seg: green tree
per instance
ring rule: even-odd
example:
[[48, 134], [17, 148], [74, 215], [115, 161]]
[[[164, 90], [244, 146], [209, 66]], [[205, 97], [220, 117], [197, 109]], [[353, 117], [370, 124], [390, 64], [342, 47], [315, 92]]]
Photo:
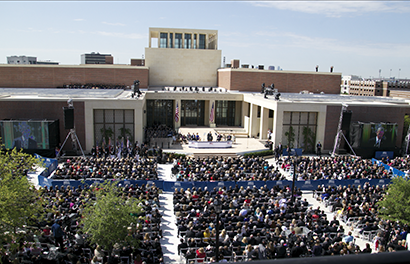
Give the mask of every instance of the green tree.
[[139, 241], [128, 235], [128, 227], [131, 226], [137, 222], [136, 216], [142, 212], [139, 199], [133, 198], [124, 198], [120, 189], [114, 181], [107, 181], [94, 187], [93, 190], [96, 200], [91, 200], [85, 207], [83, 214], [82, 225], [84, 223], [83, 232], [90, 234], [89, 241], [99, 245], [110, 252], [113, 248], [114, 244], [137, 246]]
[[285, 136], [287, 137], [288, 144], [290, 148], [293, 148], [294, 146], [295, 135], [294, 130], [292, 126], [290, 126], [289, 129], [289, 131], [285, 132]]
[[[39, 192], [28, 179], [26, 175], [28, 171], [32, 170], [37, 165], [42, 166], [39, 160], [30, 155], [21, 152], [15, 149], [11, 150], [0, 149], [0, 244], [10, 244], [10, 250], [15, 249], [18, 245], [12, 242], [18, 241], [23, 234], [24, 227], [35, 224], [42, 215], [44, 208]], [[3, 245], [0, 250], [4, 250]]]
[[383, 199], [378, 202], [379, 210], [379, 215], [382, 219], [387, 220], [398, 221], [403, 224], [410, 224], [410, 181], [401, 177], [396, 177], [398, 178], [393, 179], [388, 189], [386, 194]]
[[315, 141], [316, 134], [308, 127], [303, 127], [303, 132], [302, 130], [303, 137], [304, 149], [306, 153], [310, 152], [310, 153], [314, 151]]

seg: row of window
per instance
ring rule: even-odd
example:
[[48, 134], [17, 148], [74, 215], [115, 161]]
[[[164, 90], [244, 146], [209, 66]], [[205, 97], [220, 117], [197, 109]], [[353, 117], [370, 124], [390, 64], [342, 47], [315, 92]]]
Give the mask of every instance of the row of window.
[[[181, 33], [160, 33], [160, 42], [159, 47], [162, 48], [177, 48], [192, 49], [190, 48], [197, 49], [205, 49], [206, 47], [205, 42], [206, 44], [206, 35], [204, 34], [196, 34], [185, 33], [184, 36], [184, 40], [183, 38], [183, 34]], [[197, 41], [198, 39], [198, 35], [199, 35], [199, 41]], [[175, 38], [174, 40], [174, 36], [175, 34]]]

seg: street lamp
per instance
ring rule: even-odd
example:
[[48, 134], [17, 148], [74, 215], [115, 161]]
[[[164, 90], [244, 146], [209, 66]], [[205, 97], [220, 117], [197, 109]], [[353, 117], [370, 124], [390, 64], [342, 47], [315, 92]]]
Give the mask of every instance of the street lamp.
[[219, 218], [220, 214], [222, 211], [222, 203], [216, 198], [214, 201], [213, 206], [217, 217], [216, 220], [216, 252], [215, 250], [216, 255], [215, 258], [216, 262], [218, 262], [219, 254]]
[[295, 189], [296, 173], [296, 165], [297, 167], [299, 163], [299, 159], [296, 153], [295, 152], [295, 156], [292, 158], [293, 172], [292, 183], [291, 196], [291, 200], [293, 204], [295, 200]]

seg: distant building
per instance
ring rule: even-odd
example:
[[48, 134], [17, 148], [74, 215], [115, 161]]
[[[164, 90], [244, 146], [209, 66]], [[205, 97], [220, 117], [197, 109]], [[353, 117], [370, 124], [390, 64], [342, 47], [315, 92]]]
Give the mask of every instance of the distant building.
[[354, 75], [349, 75], [347, 76], [342, 76], [341, 83], [341, 89], [340, 93], [343, 94], [348, 94], [350, 93], [350, 89], [351, 81], [358, 81], [362, 80], [362, 78], [358, 76]]
[[406, 98], [410, 98], [410, 80], [405, 79], [407, 80], [401, 79], [403, 80], [397, 80], [393, 82], [388, 82], [387, 85], [387, 89], [390, 97], [397, 97]]
[[41, 65], [59, 65], [59, 62], [47, 61], [37, 61], [36, 64]]
[[7, 64], [37, 64], [37, 57], [21, 56], [9, 56], [11, 57], [7, 57]]
[[113, 64], [113, 56], [112, 58], [111, 54], [101, 54], [97, 52], [93, 52], [90, 54], [82, 54], [81, 57], [81, 64]]
[[37, 61], [37, 57], [21, 56], [9, 56], [11, 57], [7, 57], [7, 64], [25, 64], [23, 65], [31, 64], [50, 65], [56, 65], [60, 64], [58, 62], [46, 61]]

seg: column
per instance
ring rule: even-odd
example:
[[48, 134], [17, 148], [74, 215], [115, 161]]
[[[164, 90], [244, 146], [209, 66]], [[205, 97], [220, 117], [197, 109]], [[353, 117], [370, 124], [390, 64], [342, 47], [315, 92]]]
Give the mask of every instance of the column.
[[[206, 118], [208, 119], [209, 127], [215, 128], [216, 126], [216, 101], [214, 99], [210, 99], [209, 102], [209, 111], [206, 111], [208, 114]], [[214, 112], [213, 113], [213, 120], [211, 121], [210, 119], [212, 111]], [[212, 105], [213, 107], [213, 111], [212, 109]], [[206, 124], [206, 119], [205, 122]]]
[[146, 125], [146, 117], [145, 119], [146, 114], [146, 110], [143, 109], [142, 104], [137, 104], [137, 105], [134, 109], [134, 137], [135, 137], [134, 141], [138, 141], [140, 145], [143, 141], [144, 135], [144, 128]]
[[274, 110], [273, 126], [272, 129], [272, 141], [276, 142], [275, 143], [275, 146], [282, 142], [283, 124], [283, 110], [279, 110], [278, 109]]
[[252, 137], [256, 137], [258, 132], [259, 132], [259, 120], [257, 117], [257, 113], [258, 107], [257, 105], [251, 104], [250, 107], [250, 117], [249, 132], [249, 136]]
[[267, 132], [269, 128], [269, 109], [264, 107], [261, 107], [260, 127], [259, 139], [261, 140], [263, 139], [267, 139]]

